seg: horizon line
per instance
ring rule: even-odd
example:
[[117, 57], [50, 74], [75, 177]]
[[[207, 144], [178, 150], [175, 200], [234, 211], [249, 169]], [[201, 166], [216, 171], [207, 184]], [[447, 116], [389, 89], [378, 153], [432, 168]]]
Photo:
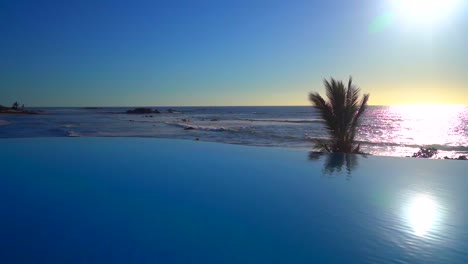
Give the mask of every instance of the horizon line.
[[[311, 105], [106, 105], [102, 106], [94, 105], [72, 106], [28, 106], [26, 107], [45, 108], [87, 108], [100, 107], [104, 108], [109, 107], [107, 108], [116, 107], [174, 107], [310, 107], [314, 106], [310, 104]], [[468, 104], [450, 104], [418, 103], [413, 104], [368, 104], [368, 106], [378, 106], [382, 107], [399, 106], [468, 106]]]

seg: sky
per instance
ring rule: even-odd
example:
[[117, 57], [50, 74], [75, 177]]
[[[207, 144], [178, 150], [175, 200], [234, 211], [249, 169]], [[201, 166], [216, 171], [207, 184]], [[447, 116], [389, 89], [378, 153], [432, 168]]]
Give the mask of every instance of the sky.
[[308, 94], [315, 91], [323, 92], [323, 78], [346, 80], [350, 75], [363, 92], [371, 94], [370, 105], [431, 104], [468, 104], [468, 4], [462, 0], [428, 0], [423, 5], [421, 0], [413, 0], [414, 6], [404, 4], [403, 0], [256, 1], [252, 0], [135, 1], [101, 0], [66, 1], [44, 1], [0, 0], [0, 104], [8, 105], [17, 100], [27, 106], [188, 106], [257, 105], [309, 105]]

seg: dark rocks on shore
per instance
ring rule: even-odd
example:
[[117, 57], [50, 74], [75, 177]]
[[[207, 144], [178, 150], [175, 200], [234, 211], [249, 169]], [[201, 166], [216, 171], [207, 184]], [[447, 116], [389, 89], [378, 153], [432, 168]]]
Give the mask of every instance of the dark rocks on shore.
[[0, 106], [0, 114], [6, 114], [23, 115], [35, 115], [40, 113], [38, 111], [34, 111], [22, 109], [15, 109], [7, 107]]
[[[414, 158], [437, 158], [438, 151], [436, 148], [430, 147], [420, 147], [420, 150], [412, 155], [411, 157]], [[457, 158], [453, 158], [446, 156], [442, 157], [446, 160], [468, 160], [467, 156], [465, 155], [461, 155]], [[437, 159], [442, 159], [440, 157]], [[409, 157], [411, 156], [406, 156]]]
[[128, 114], [145, 114], [160, 113], [160, 111], [156, 109], [154, 110], [153, 110], [149, 108], [134, 108], [136, 109], [128, 110], [125, 112]]
[[457, 158], [452, 158], [445, 156], [444, 159], [449, 160], [468, 160], [467, 156], [463, 155], [461, 155]]
[[412, 155], [413, 158], [431, 158], [438, 154], [438, 150], [436, 149], [431, 147], [425, 148], [427, 147], [420, 147], [420, 150]]

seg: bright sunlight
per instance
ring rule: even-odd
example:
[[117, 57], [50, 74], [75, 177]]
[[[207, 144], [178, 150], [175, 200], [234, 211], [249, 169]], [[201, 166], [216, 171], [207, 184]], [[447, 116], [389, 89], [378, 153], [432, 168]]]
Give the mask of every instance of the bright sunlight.
[[390, 0], [393, 8], [397, 16], [402, 19], [407, 23], [424, 24], [432, 24], [440, 22], [440, 21], [448, 18], [455, 13], [457, 8], [461, 7], [462, 1], [460, 0]]
[[439, 213], [438, 206], [435, 201], [431, 196], [424, 194], [418, 194], [411, 200], [406, 209], [406, 214], [405, 212], [407, 222], [416, 236], [423, 237], [430, 231], [434, 228], [434, 226], [438, 221], [440, 216]]

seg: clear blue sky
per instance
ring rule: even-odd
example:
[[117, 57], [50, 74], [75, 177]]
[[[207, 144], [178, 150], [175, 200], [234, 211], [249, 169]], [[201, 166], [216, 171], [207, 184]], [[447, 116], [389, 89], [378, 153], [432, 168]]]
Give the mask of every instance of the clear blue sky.
[[453, 103], [468, 104], [468, 19], [467, 4], [462, 3], [436, 20], [419, 17], [408, 19], [391, 2], [395, 0], [263, 1], [222, 0], [208, 1], [102, 1], [96, 0], [70, 1], [42, 1], [0, 0], [0, 104], [10, 104], [16, 100], [31, 106], [116, 106], [139, 105], [305, 105], [310, 91], [322, 91], [322, 79], [332, 76], [342, 80], [353, 74], [356, 83], [365, 91], [371, 93], [371, 104]]

